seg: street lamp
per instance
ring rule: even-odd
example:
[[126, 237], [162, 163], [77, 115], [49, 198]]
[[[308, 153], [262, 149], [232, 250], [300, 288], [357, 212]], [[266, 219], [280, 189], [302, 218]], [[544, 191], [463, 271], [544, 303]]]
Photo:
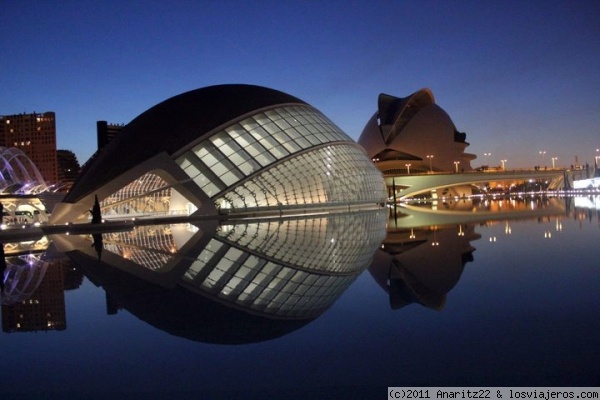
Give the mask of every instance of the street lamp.
[[505, 170], [505, 164], [507, 161], [508, 160], [505, 159], [501, 160], [502, 166], [502, 170]]
[[555, 169], [555, 161], [559, 158], [557, 157], [553, 157], [551, 158], [552, 162], [552, 168]]
[[460, 163], [460, 161], [454, 161], [455, 167], [455, 172], [458, 173], [458, 166]]
[[410, 164], [405, 164], [405, 165], [407, 168], [407, 174], [410, 174], [410, 168], [411, 164], [409, 163]]
[[432, 172], [432, 158], [435, 156], [431, 155], [426, 155], [426, 158], [429, 159], [430, 172]]
[[489, 158], [491, 155], [491, 153], [484, 153], [484, 155], [486, 158], [486, 165], [489, 166]]
[[544, 164], [544, 157], [546, 153], [546, 151], [539, 151], [539, 153], [541, 156], [541, 162], [542, 160], [541, 164]]

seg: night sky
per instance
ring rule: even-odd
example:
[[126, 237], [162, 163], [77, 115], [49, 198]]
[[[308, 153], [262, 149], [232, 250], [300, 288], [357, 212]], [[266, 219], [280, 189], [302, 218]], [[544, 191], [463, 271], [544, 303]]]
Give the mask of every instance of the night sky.
[[[592, 162], [600, 145], [600, 1], [587, 1], [269, 1], [48, 1], [3, 0], [0, 4], [2, 19], [0, 26], [0, 115], [49, 111], [57, 112], [58, 148], [74, 150], [82, 164], [96, 150], [96, 120], [125, 124], [152, 106], [175, 95], [201, 87], [226, 83], [246, 83], [270, 87], [296, 96], [322, 111], [355, 140], [376, 109], [377, 95], [382, 92], [402, 98], [426, 86], [433, 91], [437, 104], [447, 111], [459, 131], [467, 132], [468, 151], [479, 156], [471, 165], [500, 165], [500, 159], [507, 159], [507, 168], [551, 164], [550, 157], [558, 157], [557, 166], [574, 164], [576, 155], [581, 163]], [[546, 151], [545, 161], [538, 152]]]

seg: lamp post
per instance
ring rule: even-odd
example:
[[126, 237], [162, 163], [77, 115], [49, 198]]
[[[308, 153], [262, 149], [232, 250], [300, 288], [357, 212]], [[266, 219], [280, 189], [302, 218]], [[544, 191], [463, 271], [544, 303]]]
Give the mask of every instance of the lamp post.
[[557, 157], [553, 157], [551, 158], [552, 162], [552, 168], [555, 169], [555, 161], [559, 158]]
[[455, 168], [455, 172], [458, 173], [458, 166], [460, 163], [460, 161], [454, 161]]
[[[544, 164], [544, 159], [546, 152], [547, 151], [539, 151], [539, 153], [541, 156], [541, 164]], [[540, 166], [541, 168], [541, 165]]]
[[405, 164], [405, 165], [407, 168], [407, 174], [410, 174], [410, 168], [411, 164], [409, 163], [410, 164]]
[[486, 158], [486, 164], [489, 168], [489, 158], [491, 155], [491, 153], [487, 152], [489, 153], [484, 153], [484, 155]]
[[502, 166], [502, 170], [505, 170], [505, 164], [507, 161], [508, 160], [505, 159], [501, 160]]
[[431, 174], [432, 172], [432, 158], [435, 156], [431, 155], [426, 155], [426, 157], [429, 161], [430, 171]]

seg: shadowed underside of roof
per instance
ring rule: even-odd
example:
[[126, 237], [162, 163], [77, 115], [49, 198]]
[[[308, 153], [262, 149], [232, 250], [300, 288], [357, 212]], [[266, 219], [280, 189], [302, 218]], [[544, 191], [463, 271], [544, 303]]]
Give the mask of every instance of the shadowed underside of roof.
[[229, 84], [206, 87], [181, 94], [164, 101], [144, 112], [128, 124], [96, 157], [84, 170], [66, 197], [64, 202], [74, 202], [90, 193], [99, 186], [117, 177], [122, 173], [164, 151], [170, 155], [214, 129], [230, 121], [255, 110], [279, 104], [307, 104], [286, 93], [259, 86], [238, 84]]

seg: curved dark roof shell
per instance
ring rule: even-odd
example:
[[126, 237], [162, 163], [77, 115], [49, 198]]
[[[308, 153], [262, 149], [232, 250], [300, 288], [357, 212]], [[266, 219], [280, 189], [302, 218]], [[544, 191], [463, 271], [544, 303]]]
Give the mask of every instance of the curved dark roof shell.
[[280, 104], [308, 104], [295, 97], [276, 90], [259, 86], [242, 84], [225, 84], [196, 89], [170, 98], [145, 111], [129, 123], [123, 129], [104, 149], [93, 156], [65, 198], [64, 202], [73, 202], [90, 193], [97, 187], [117, 177], [122, 173], [151, 158], [162, 152], [171, 155], [208, 132], [230, 121], [253, 111]]

